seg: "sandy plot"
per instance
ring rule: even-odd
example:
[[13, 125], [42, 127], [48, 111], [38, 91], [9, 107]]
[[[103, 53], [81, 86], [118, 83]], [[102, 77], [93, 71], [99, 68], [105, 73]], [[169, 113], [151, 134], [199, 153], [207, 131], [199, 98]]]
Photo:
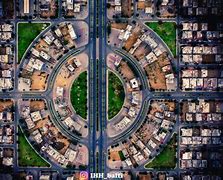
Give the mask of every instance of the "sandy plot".
[[154, 131], [156, 128], [152, 123], [146, 123], [140, 130], [138, 133], [136, 133], [138, 136], [143, 137], [142, 140], [146, 145], [151, 138], [152, 138]]
[[56, 137], [57, 142], [61, 142], [65, 145], [64, 146], [59, 152], [62, 154], [64, 154], [68, 147], [69, 147], [70, 143], [68, 139], [64, 136], [60, 133], [62, 132], [59, 132], [57, 128], [55, 126], [51, 126], [50, 129], [50, 130], [54, 135], [55, 139]]
[[159, 66], [162, 67], [167, 66], [165, 65], [170, 65], [170, 61], [167, 56], [167, 53], [164, 53], [160, 55], [158, 59]]
[[43, 39], [41, 39], [36, 46], [35, 49], [40, 52], [41, 51], [46, 51], [47, 48], [48, 50], [49, 46]]
[[151, 64], [146, 66], [145, 69], [148, 76], [149, 81], [151, 88], [156, 89], [167, 89], [166, 83], [165, 74], [162, 70], [162, 66], [163, 67], [170, 64], [170, 60], [168, 58], [166, 53], [164, 53], [158, 57], [157, 61], [156, 61]]
[[31, 79], [32, 83], [31, 88], [31, 90], [45, 90], [46, 84], [46, 82], [48, 77], [47, 73], [38, 71], [35, 71], [32, 76]]
[[135, 35], [137, 34], [132, 34], [128, 39], [125, 44], [125, 46], [124, 46], [127, 51], [129, 51], [137, 40], [138, 38], [139, 37]]
[[[163, 111], [160, 106], [160, 103], [156, 102], [155, 102], [151, 104], [152, 108], [150, 111], [150, 114], [154, 115], [156, 113], [154, 112], [160, 111], [158, 112], [163, 112]], [[172, 111], [174, 111], [176, 106], [175, 102], [168, 102], [166, 101], [161, 103], [167, 105], [169, 109], [167, 110]]]
[[73, 42], [70, 35], [68, 34], [64, 36], [65, 41], [69, 42], [67, 43], [69, 44], [73, 44]]
[[45, 118], [36, 122], [36, 126], [31, 130], [34, 131], [37, 129], [40, 129], [47, 126], [47, 125], [49, 121], [49, 119], [47, 118]]
[[149, 0], [145, 0], [145, 7], [151, 7], [153, 4], [154, 3]]
[[122, 15], [125, 17], [131, 17], [133, 12], [132, 7], [132, 0], [121, 0]]
[[169, 107], [169, 111], [174, 111], [176, 107], [176, 104], [173, 102], [166, 102], [166, 103]]
[[145, 2], [141, 1], [139, 3], [138, 1], [137, 7], [140, 11], [141, 10], [145, 9]]
[[57, 75], [56, 84], [57, 88], [58, 86], [61, 87], [65, 87], [69, 86], [70, 80], [69, 80], [71, 75], [68, 70], [64, 67], [62, 67], [61, 72], [60, 70], [58, 77]]
[[[54, 87], [61, 87], [68, 88], [71, 84], [74, 78], [78, 77], [81, 71], [86, 68], [87, 70], [88, 62], [88, 56], [85, 54], [80, 54], [80, 55], [69, 58], [66, 64], [61, 69], [57, 77], [56, 82], [56, 86]], [[81, 64], [81, 66], [75, 69], [73, 73], [70, 73], [68, 69], [65, 66], [71, 65], [75, 67], [75, 66], [74, 62], [73, 62], [76, 57], [80, 62]]]
[[75, 14], [73, 10], [69, 10], [69, 8], [66, 12], [66, 16], [71, 17], [73, 17]]
[[115, 160], [116, 161], [120, 161], [121, 160], [119, 155], [118, 151], [113, 150], [115, 151], [111, 150], [110, 153], [110, 155], [111, 161]]
[[60, 150], [58, 151], [62, 154], [65, 154], [66, 151], [70, 144], [71, 143], [67, 140], [69, 139], [63, 138], [61, 139], [57, 139], [57, 141], [63, 143], [64, 145], [64, 147]]
[[69, 34], [68, 31], [68, 29], [66, 25], [65, 26], [61, 26], [60, 29], [60, 30], [63, 35], [64, 36], [68, 34]]
[[143, 41], [135, 51], [133, 55], [134, 55], [134, 56], [137, 60], [141, 60], [143, 58], [148, 54], [151, 52], [151, 48], [150, 47], [147, 43], [144, 42]]
[[41, 110], [45, 108], [45, 102], [41, 100], [37, 100], [39, 101], [30, 101], [30, 107], [31, 111], [37, 111]]
[[[168, 17], [166, 18], [174, 17], [175, 15], [175, 13], [170, 13], [169, 13], [167, 9], [169, 9], [165, 7], [165, 6], [160, 9], [161, 14], [160, 17], [164, 18]], [[176, 10], [173, 6], [171, 6], [173, 10], [173, 12], [177, 11]]]
[[[160, 103], [159, 103], [155, 101], [155, 102], [152, 103], [151, 106], [152, 107], [150, 111], [149, 110], [149, 114], [154, 116], [156, 112], [163, 112], [163, 111], [160, 107]], [[163, 101], [163, 103], [164, 103], [164, 102]]]
[[202, 61], [204, 64], [208, 64], [215, 63], [215, 55], [211, 54], [206, 54], [208, 55], [202, 55]]
[[183, 102], [181, 109], [182, 114], [181, 115], [182, 120], [185, 121], [186, 119], [185, 118], [185, 114], [189, 111], [189, 107], [187, 102]]
[[133, 31], [132, 32], [132, 33], [128, 39], [127, 40], [124, 47], [125, 47], [126, 50], [129, 51], [135, 43], [139, 37], [141, 33], [141, 29], [140, 26], [136, 26], [138, 27], [135, 27]]
[[165, 75], [162, 71], [161, 67], [160, 67], [158, 62], [157, 61], [153, 63], [149, 65], [148, 64], [145, 68], [146, 72], [147, 73], [151, 88], [154, 89], [167, 89]]
[[127, 23], [111, 23], [111, 28], [118, 29], [122, 30], [120, 29], [126, 29], [127, 25]]
[[61, 32], [63, 35], [64, 40], [68, 42], [69, 43], [73, 43], [73, 42], [69, 33], [68, 30], [67, 26], [64, 26], [60, 28]]
[[11, 108], [13, 104], [13, 101], [8, 100], [6, 101], [0, 101], [0, 112], [1, 112], [8, 108]]
[[55, 0], [51, 0], [50, 3], [50, 11], [42, 11], [41, 16], [44, 17], [55, 17], [57, 12], [57, 8], [56, 1]]
[[134, 74], [126, 62], [122, 61], [121, 60], [120, 66], [121, 74], [122, 72], [123, 76], [130, 80], [131, 79], [132, 79], [136, 76]]
[[208, 69], [208, 77], [220, 77], [221, 75], [221, 71], [214, 69]]

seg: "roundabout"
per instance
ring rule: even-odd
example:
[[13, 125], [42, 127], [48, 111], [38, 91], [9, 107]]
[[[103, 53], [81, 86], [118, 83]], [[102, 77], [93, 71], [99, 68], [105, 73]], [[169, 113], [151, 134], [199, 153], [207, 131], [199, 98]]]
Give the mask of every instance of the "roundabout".
[[[63, 167], [69, 167], [78, 168], [87, 167], [89, 160], [89, 156], [77, 161], [83, 152], [88, 154], [90, 146], [87, 144], [91, 138], [99, 139], [102, 137], [91, 135], [92, 127], [97, 129], [98, 123], [88, 121], [93, 116], [88, 114], [93, 102], [89, 102], [89, 93], [91, 85], [94, 81], [89, 71], [92, 65], [89, 61], [88, 49], [86, 48], [88, 36], [82, 31], [78, 30], [78, 26], [84, 22], [76, 22], [74, 25], [68, 22], [48, 27], [48, 31], [45, 31], [41, 38], [34, 41], [33, 45], [29, 47], [30, 53], [25, 54], [21, 66], [20, 78], [18, 84], [19, 90], [23, 92], [34, 92], [33, 97], [38, 97], [44, 105], [41, 109], [37, 109], [37, 111], [29, 111], [30, 115], [22, 115], [21, 127], [27, 132], [28, 138], [32, 144], [38, 136], [39, 145], [34, 145], [43, 157], [50, 160], [51, 164], [59, 165]], [[156, 83], [161, 84], [161, 88], [170, 88], [174, 87], [174, 79], [168, 79], [171, 74], [171, 66], [168, 54], [164, 46], [157, 48], [152, 46], [144, 51], [149, 54], [144, 58], [137, 52], [141, 44], [147, 48], [146, 43], [148, 44], [154, 34], [149, 32], [141, 24], [136, 24], [133, 30], [139, 36], [139, 32], [143, 32], [142, 39], [139, 47], [132, 49], [128, 48], [120, 36], [123, 32], [116, 29], [112, 30], [110, 36], [119, 31], [118, 39], [113, 38], [109, 45], [106, 61], [107, 69], [106, 106], [107, 112], [106, 133], [103, 138], [107, 138], [103, 146], [108, 149], [108, 154], [106, 162], [109, 168], [114, 169], [136, 167], [141, 167], [147, 163], [149, 159], [153, 159], [160, 151], [154, 144], [154, 143], [159, 147], [171, 137], [170, 128], [173, 128], [175, 122], [173, 113], [174, 109], [167, 110], [175, 105], [169, 105], [168, 101], [160, 99], [152, 100], [149, 94], [153, 91], [160, 90]], [[140, 131], [144, 132], [147, 122], [149, 127], [154, 129], [145, 141], [141, 141], [141, 135]], [[50, 133], [53, 131], [48, 127], [53, 127], [58, 135], [52, 140], [46, 138], [41, 141], [42, 133]], [[158, 81], [154, 72], [160, 65], [163, 81]], [[21, 107], [24, 108], [35, 99], [27, 99], [21, 102]], [[70, 32], [72, 27], [76, 30], [76, 34], [69, 37], [66, 31]], [[32, 113], [40, 115], [38, 120], [34, 121], [32, 117]], [[53, 159], [52, 152], [61, 156], [61, 159]], [[138, 163], [128, 157], [133, 155], [134, 159], [139, 158]], [[141, 149], [136, 156], [134, 148]], [[38, 125], [41, 131], [35, 130]], [[154, 67], [150, 65], [153, 64], [157, 63]], [[164, 113], [169, 113], [166, 115], [160, 115]], [[76, 157], [71, 159], [70, 155]], [[31, 115], [31, 120], [27, 119]], [[43, 141], [45, 145], [41, 147]], [[156, 48], [154, 51], [150, 48]], [[157, 76], [160, 70], [157, 70]], [[155, 106], [154, 110], [150, 109]], [[170, 120], [166, 119], [171, 116]]]

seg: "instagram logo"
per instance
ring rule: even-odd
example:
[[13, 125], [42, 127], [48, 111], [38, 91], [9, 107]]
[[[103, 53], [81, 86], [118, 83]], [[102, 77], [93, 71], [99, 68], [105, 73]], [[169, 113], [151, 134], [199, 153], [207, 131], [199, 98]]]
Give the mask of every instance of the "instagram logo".
[[80, 174], [80, 179], [78, 180], [88, 180], [88, 172], [85, 171], [81, 171]]

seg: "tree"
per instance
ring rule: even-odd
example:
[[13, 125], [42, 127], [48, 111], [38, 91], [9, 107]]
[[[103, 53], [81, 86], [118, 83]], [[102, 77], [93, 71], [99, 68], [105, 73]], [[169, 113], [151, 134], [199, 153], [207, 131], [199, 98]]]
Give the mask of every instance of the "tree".
[[109, 4], [108, 2], [106, 6], [107, 8], [108, 10], [111, 6], [110, 2]]
[[107, 26], [107, 32], [109, 36], [111, 33], [111, 25], [110, 22]]

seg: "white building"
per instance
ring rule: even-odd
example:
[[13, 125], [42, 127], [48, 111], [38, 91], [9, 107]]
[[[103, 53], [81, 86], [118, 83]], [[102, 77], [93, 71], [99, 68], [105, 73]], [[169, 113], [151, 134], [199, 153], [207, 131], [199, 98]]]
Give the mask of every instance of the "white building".
[[72, 25], [71, 24], [67, 24], [69, 25], [66, 27], [68, 27], [68, 31], [70, 35], [73, 40], [78, 38], [77, 37], [77, 36]]
[[133, 88], [134, 89], [139, 87], [138, 80], [135, 78], [131, 79], [130, 82], [131, 88]]

